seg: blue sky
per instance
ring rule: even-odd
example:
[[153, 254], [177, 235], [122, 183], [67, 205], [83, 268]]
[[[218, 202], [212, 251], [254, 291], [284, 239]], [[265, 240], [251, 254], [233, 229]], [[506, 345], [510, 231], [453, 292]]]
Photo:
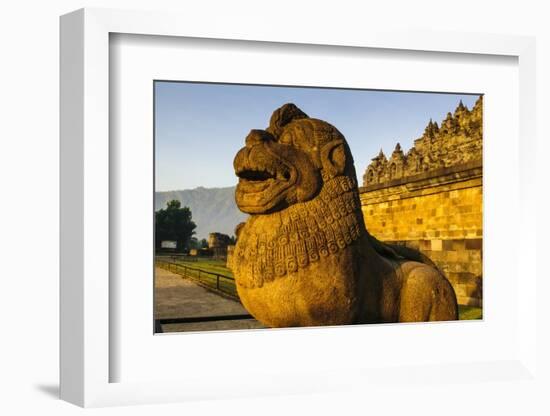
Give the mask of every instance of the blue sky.
[[223, 187], [236, 185], [237, 181], [232, 166], [234, 155], [244, 144], [244, 140], [250, 129], [262, 129], [268, 126], [270, 116], [275, 109], [288, 102], [293, 102], [311, 117], [324, 120], [332, 124], [344, 134], [351, 148], [359, 181], [371, 159], [383, 148], [386, 155], [390, 154], [398, 141], [405, 152], [422, 133], [430, 118], [439, 123], [449, 111], [453, 112], [460, 99], [470, 110], [479, 95], [331, 89], [169, 82], [155, 82], [155, 137], [156, 191], [190, 189], [198, 187]]

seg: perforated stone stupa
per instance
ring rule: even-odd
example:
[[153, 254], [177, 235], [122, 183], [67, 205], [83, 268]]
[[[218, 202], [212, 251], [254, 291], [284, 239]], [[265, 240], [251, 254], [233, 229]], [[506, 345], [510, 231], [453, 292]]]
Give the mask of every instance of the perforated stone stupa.
[[363, 186], [367, 187], [376, 184], [382, 184], [399, 179], [409, 178], [413, 176], [443, 168], [447, 168], [482, 159], [482, 96], [479, 97], [471, 111], [461, 101], [452, 115], [450, 111], [439, 127], [437, 122], [429, 121], [422, 136], [414, 141], [414, 145], [407, 153], [403, 152], [399, 143], [397, 143], [393, 152], [388, 159], [382, 150], [372, 159], [372, 163], [368, 166], [363, 177]]

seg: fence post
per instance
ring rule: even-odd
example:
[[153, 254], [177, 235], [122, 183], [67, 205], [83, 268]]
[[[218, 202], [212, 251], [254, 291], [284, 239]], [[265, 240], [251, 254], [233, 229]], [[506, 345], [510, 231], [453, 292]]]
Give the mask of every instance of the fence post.
[[220, 280], [219, 281], [220, 277], [219, 275], [216, 275], [217, 280], [216, 283], [216, 287], [219, 291], [220, 287], [220, 284], [219, 286]]

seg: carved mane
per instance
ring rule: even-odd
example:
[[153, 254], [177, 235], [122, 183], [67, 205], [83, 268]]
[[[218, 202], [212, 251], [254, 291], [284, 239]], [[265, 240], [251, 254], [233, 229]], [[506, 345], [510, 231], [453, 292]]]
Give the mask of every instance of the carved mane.
[[241, 230], [239, 236], [239, 243], [236, 249], [235, 272], [247, 278], [239, 280], [237, 284], [247, 287], [261, 287], [266, 282], [286, 276], [288, 272], [294, 272], [346, 248], [361, 237], [364, 229], [356, 183], [345, 175], [327, 181], [318, 196], [313, 200], [291, 206], [285, 210], [266, 215], [252, 216]]

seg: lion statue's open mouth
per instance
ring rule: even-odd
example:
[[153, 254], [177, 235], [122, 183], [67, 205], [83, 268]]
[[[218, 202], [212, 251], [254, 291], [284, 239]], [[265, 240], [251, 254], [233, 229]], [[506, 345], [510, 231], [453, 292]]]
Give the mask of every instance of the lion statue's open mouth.
[[[243, 212], [254, 214], [265, 214], [277, 211], [297, 203], [308, 201], [317, 195], [322, 187], [322, 178], [323, 170], [327, 172], [344, 169], [342, 154], [346, 151], [347, 145], [342, 135], [336, 128], [319, 120], [311, 119], [294, 105], [288, 104], [273, 114], [269, 127], [265, 130], [252, 130], [246, 138], [245, 145], [237, 154], [234, 160], [235, 173], [239, 178], [236, 194], [236, 203]], [[300, 120], [301, 124], [295, 124], [296, 130], [286, 124], [291, 120]]]
[[243, 212], [253, 214], [268, 213], [288, 205], [288, 199], [299, 178], [297, 167], [293, 166], [292, 161], [284, 158], [284, 151], [269, 133], [256, 130], [253, 130], [246, 139], [247, 146], [239, 151], [234, 161], [235, 173], [239, 177], [239, 181], [236, 192], [236, 203]]
[[344, 137], [335, 127], [324, 121], [310, 118], [293, 104], [286, 104], [273, 113], [269, 126], [264, 130], [251, 130], [234, 160], [234, 168], [239, 180], [235, 195], [236, 203], [240, 210], [252, 216], [238, 229], [232, 267], [241, 301], [251, 314], [266, 325], [275, 327], [325, 325], [377, 322], [416, 321], [457, 319], [456, 297], [451, 285], [439, 271], [418, 253], [404, 252], [402, 248], [385, 245], [369, 235], [364, 225], [352, 155]]

